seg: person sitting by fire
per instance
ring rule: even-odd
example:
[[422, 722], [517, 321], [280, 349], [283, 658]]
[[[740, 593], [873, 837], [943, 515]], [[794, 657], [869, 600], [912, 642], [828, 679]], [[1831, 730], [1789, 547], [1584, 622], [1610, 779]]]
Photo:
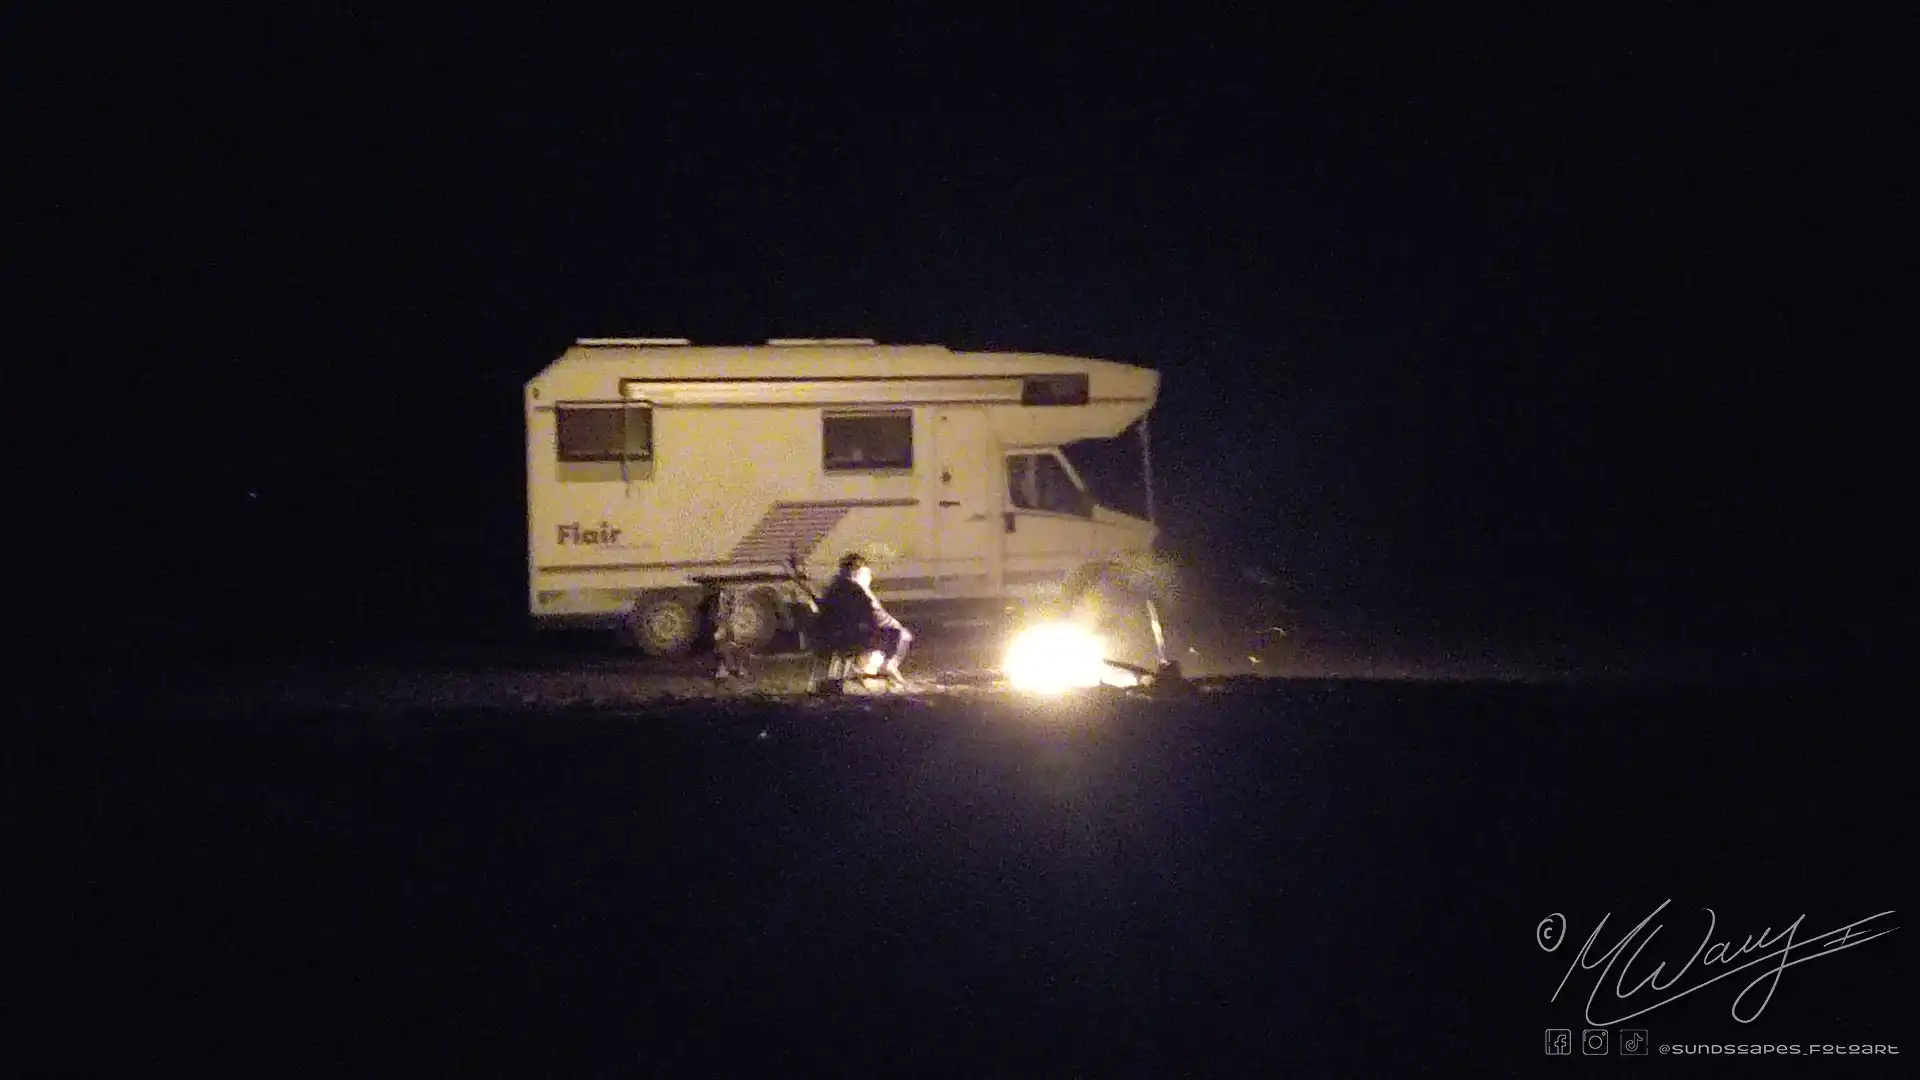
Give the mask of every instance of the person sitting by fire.
[[864, 557], [851, 552], [840, 561], [838, 574], [819, 600], [818, 629], [824, 641], [836, 648], [866, 648], [862, 673], [869, 677], [883, 676], [895, 686], [904, 686], [906, 681], [900, 672], [900, 665], [913, 638], [906, 626], [888, 612], [871, 591], [872, 572]]

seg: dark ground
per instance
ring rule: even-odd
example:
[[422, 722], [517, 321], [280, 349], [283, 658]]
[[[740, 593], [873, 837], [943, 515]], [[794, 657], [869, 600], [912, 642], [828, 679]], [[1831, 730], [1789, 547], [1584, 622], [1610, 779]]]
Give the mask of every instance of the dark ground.
[[[1907, 743], [1911, 568], [1888, 499], [1911, 487], [1903, 399], [1872, 376], [1908, 349], [1896, 213], [1912, 186], [1897, 161], [1905, 24], [1686, 5], [1411, 19], [1262, 9], [1245, 27], [1043, 16], [950, 38], [928, 20], [723, 19], [683, 32], [650, 7], [640, 23], [377, 17], [357, 6], [201, 22], [172, 7], [145, 23], [22, 5], [6, 73], [23, 121], [9, 162], [17, 306], [61, 343], [15, 368], [42, 415], [19, 504], [35, 556], [13, 601], [28, 638], [0, 796], [10, 871], [6, 1076], [732, 1076], [757, 1062], [785, 1075], [1558, 1075], [1595, 1066], [1543, 1056], [1543, 1029], [1586, 1027], [1566, 959], [1534, 944], [1544, 916], [1619, 930], [1670, 897], [1663, 960], [1712, 906], [1732, 939], [1805, 916], [1811, 930], [1907, 907]], [[496, 633], [525, 614], [523, 383], [578, 335], [669, 334], [716, 345], [813, 334], [1108, 357], [1163, 371], [1151, 446], [1161, 552], [1222, 579], [1186, 607], [1254, 618], [1200, 656], [1291, 678], [1187, 705], [1111, 701], [1048, 715], [968, 692], [881, 703], [666, 699], [624, 660], [533, 657]], [[1653, 1041], [1902, 1043], [1906, 931], [1788, 970], [1758, 1021], [1730, 1019], [1740, 977], [1642, 1016]], [[1902, 1075], [1891, 1058], [1737, 1059], [1735, 1073]], [[1278, 644], [1239, 635], [1299, 609], [1320, 622]], [[1646, 1059], [1612, 1067], [1691, 1077], [1714, 1063]]]
[[[83, 1076], [780, 1075], [1560, 1075], [1581, 1066], [1543, 1056], [1544, 1028], [1580, 1028], [1593, 971], [1549, 1002], [1580, 943], [1610, 911], [1603, 947], [1671, 898], [1649, 956], [1683, 962], [1712, 907], [1732, 942], [1805, 914], [1803, 937], [1906, 905], [1904, 709], [1868, 682], [1834, 679], [1751, 686], [1629, 682], [1520, 684], [1302, 680], [1238, 683], [1180, 704], [1103, 697], [1046, 709], [994, 694], [822, 702], [749, 700], [341, 711], [320, 700], [194, 712], [97, 695], [32, 696], [14, 808], [27, 866], [8, 891], [35, 901], [17, 928], [29, 962], [26, 998], [50, 1053], [30, 1074]], [[1734, 976], [1638, 1018], [1655, 1042], [1903, 1043], [1902, 933], [1786, 971], [1763, 1015], [1746, 1025], [1728, 1015], [1748, 976]], [[1897, 1057], [1734, 1062], [1779, 1075], [1895, 1075]], [[1534, 943], [1537, 924], [1562, 911], [1573, 945], [1550, 956]], [[1641, 1072], [1695, 1076], [1714, 1062], [1647, 1060]]]

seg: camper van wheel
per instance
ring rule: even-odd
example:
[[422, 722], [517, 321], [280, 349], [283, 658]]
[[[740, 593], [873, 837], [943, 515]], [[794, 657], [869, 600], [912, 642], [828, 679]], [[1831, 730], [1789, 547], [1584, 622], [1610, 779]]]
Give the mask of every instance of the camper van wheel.
[[780, 629], [780, 618], [776, 595], [764, 587], [736, 593], [731, 616], [731, 636], [734, 643], [750, 651], [761, 651], [772, 641]]
[[1065, 580], [1060, 601], [1060, 611], [1107, 618], [1116, 614], [1138, 612], [1149, 597], [1155, 594], [1154, 583], [1147, 577], [1116, 563], [1092, 563], [1078, 568]]
[[699, 634], [700, 620], [697, 605], [689, 598], [675, 593], [661, 592], [644, 595], [636, 604], [629, 618], [629, 629], [635, 645], [647, 654], [660, 657], [675, 656], [689, 651]]
[[1079, 603], [1092, 598], [1097, 602], [1124, 585], [1120, 569], [1112, 564], [1097, 563], [1080, 566], [1065, 579], [1058, 603], [1063, 611], [1073, 611]]

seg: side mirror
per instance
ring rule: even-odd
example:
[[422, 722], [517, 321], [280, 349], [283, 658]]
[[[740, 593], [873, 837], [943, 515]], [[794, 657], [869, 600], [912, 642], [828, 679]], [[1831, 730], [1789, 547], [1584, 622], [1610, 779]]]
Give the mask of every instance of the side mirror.
[[1016, 531], [1015, 525], [1016, 515], [1013, 511], [1003, 511], [1004, 531], [1010, 534]]

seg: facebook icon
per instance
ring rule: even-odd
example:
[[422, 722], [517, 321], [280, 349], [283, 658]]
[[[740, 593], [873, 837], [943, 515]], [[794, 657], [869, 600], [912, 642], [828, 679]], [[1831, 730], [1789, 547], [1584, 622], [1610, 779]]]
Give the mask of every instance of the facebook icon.
[[1545, 1054], [1552, 1056], [1571, 1056], [1571, 1029], [1547, 1029], [1545, 1033]]

